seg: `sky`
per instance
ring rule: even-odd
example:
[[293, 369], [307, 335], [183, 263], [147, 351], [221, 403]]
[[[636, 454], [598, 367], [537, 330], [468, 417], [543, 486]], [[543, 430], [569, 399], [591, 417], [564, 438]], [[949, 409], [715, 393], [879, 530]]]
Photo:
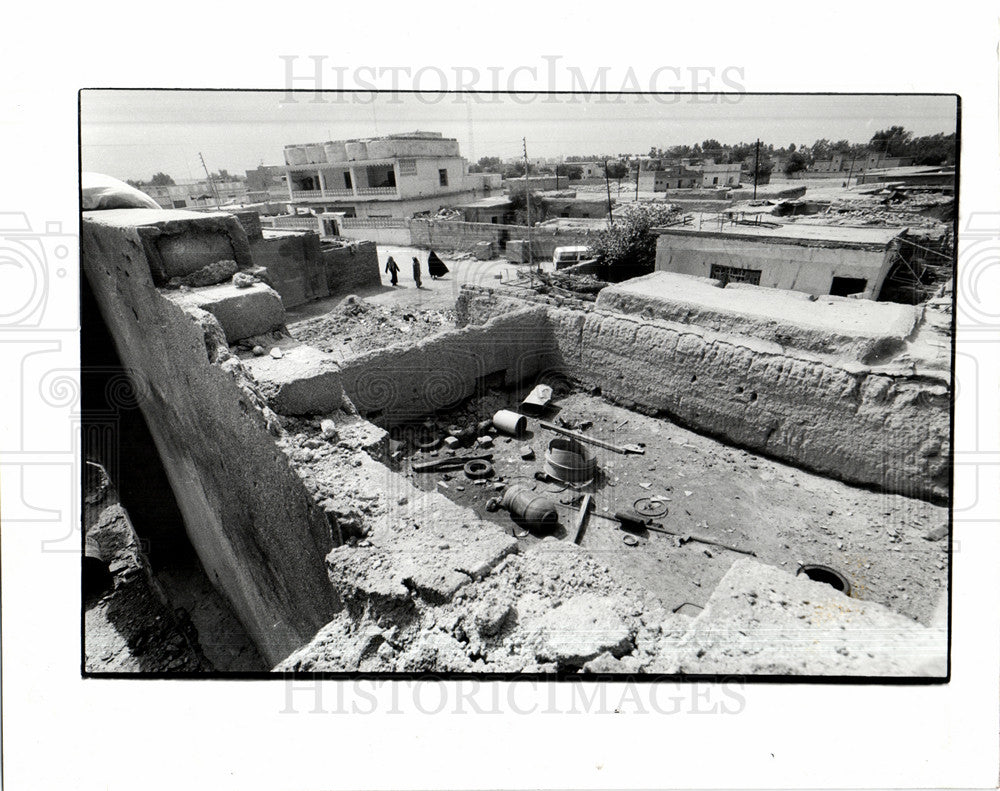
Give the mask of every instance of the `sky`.
[[292, 104], [282, 91], [85, 91], [81, 92], [81, 147], [83, 169], [126, 179], [146, 179], [159, 170], [179, 180], [204, 177], [199, 153], [212, 173], [221, 169], [240, 174], [261, 164], [282, 164], [284, 145], [348, 138], [369, 137], [416, 130], [436, 131], [459, 140], [462, 155], [472, 162], [483, 156], [519, 157], [524, 137], [530, 157], [648, 152], [651, 146], [663, 148], [714, 138], [724, 144], [761, 140], [779, 146], [810, 144], [820, 138], [866, 142], [877, 130], [900, 124], [917, 136], [956, 131], [956, 99], [952, 96], [884, 95], [756, 95], [742, 94], [634, 96], [530, 95], [392, 94], [324, 94], [318, 102], [313, 92], [296, 93]]

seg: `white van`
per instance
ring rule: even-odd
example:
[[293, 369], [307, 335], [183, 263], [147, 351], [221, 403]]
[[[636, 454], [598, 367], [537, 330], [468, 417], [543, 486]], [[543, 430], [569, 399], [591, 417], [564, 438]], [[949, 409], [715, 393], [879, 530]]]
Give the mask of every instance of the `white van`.
[[555, 248], [552, 260], [556, 269], [564, 268], [578, 264], [593, 262], [597, 260], [593, 249], [588, 246], [563, 246]]

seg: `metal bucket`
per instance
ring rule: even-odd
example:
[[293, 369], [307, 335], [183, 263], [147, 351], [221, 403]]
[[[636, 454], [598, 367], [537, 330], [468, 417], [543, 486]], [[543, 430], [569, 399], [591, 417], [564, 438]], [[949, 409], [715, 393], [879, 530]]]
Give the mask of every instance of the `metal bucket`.
[[551, 440], [546, 453], [544, 469], [547, 474], [554, 478], [567, 483], [583, 483], [593, 479], [596, 469], [596, 460], [582, 443], [568, 437], [556, 437]]

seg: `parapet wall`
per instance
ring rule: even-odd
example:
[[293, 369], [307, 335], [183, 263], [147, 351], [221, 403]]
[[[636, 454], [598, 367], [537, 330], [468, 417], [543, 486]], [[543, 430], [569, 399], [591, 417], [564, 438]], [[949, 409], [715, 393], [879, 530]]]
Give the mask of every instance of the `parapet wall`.
[[378, 413], [389, 422], [413, 421], [467, 398], [480, 386], [514, 384], [551, 366], [553, 358], [544, 307], [523, 304], [508, 312], [487, 320], [482, 324], [444, 332], [415, 343], [402, 343], [342, 361], [340, 376], [345, 391], [360, 413], [370, 415]]
[[[758, 338], [660, 319], [587, 307], [578, 302], [547, 298], [547, 328], [555, 356], [554, 362], [568, 375], [588, 386], [600, 387], [604, 396], [633, 408], [662, 413], [698, 431], [850, 483], [872, 486], [904, 495], [939, 501], [946, 499], [950, 488], [950, 391], [946, 380], [794, 352]], [[460, 323], [476, 323], [494, 318], [527, 303], [513, 294], [465, 285], [457, 309]]]
[[[270, 435], [267, 413], [237, 359], [230, 358], [223, 331], [217, 320], [207, 312], [169, 300], [155, 287], [143, 241], [170, 234], [194, 261], [218, 253], [199, 220], [177, 211], [116, 210], [84, 213], [81, 237], [83, 269], [123, 365], [129, 370], [142, 397], [138, 400], [184, 518], [188, 535], [211, 580], [226, 597], [264, 656], [274, 663], [307, 640], [333, 616], [339, 605], [323, 570], [323, 558], [335, 543], [330, 524]], [[225, 226], [245, 246], [243, 232], [234, 219]]]

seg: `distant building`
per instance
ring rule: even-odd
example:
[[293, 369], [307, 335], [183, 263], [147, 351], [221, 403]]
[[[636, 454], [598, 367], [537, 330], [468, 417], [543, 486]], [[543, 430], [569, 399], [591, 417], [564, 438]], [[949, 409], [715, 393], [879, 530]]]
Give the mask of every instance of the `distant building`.
[[247, 183], [238, 180], [210, 182], [206, 179], [184, 181], [170, 185], [141, 185], [139, 189], [154, 199], [162, 208], [215, 208], [219, 206], [244, 204], [248, 202]]
[[656, 160], [648, 160], [640, 163], [639, 178], [639, 188], [644, 191], [657, 192], [669, 190], [693, 188], [701, 185], [701, 173], [685, 164], [669, 164]]
[[287, 178], [284, 166], [280, 165], [267, 166], [261, 164], [257, 169], [245, 171], [248, 197], [251, 201], [274, 199], [285, 199], [287, 195]]
[[874, 169], [905, 167], [912, 165], [912, 158], [906, 157], [889, 157], [883, 152], [871, 151], [858, 155], [842, 152], [835, 152], [830, 159], [815, 161], [808, 170], [812, 172], [823, 173], [859, 173]]
[[904, 229], [813, 225], [794, 223], [777, 227], [729, 225], [720, 229], [716, 223], [706, 223], [703, 229], [690, 226], [674, 226], [657, 228], [656, 270], [809, 293], [819, 295], [856, 296], [877, 300], [887, 275], [896, 259]]
[[700, 187], [726, 187], [739, 186], [742, 172], [742, 163], [730, 163], [716, 164], [710, 160], [698, 167], [701, 173]]
[[497, 180], [496, 174], [469, 174], [467, 161], [460, 154], [458, 141], [435, 132], [418, 131], [378, 138], [333, 141], [302, 145], [289, 145], [284, 148], [288, 195], [293, 209], [344, 213], [346, 217], [369, 218], [389, 217], [406, 218], [418, 212], [431, 211], [468, 202], [492, 190]]
[[462, 212], [463, 218], [466, 222], [500, 224], [507, 224], [511, 218], [513, 203], [506, 195], [484, 198], [478, 201], [456, 206]]

